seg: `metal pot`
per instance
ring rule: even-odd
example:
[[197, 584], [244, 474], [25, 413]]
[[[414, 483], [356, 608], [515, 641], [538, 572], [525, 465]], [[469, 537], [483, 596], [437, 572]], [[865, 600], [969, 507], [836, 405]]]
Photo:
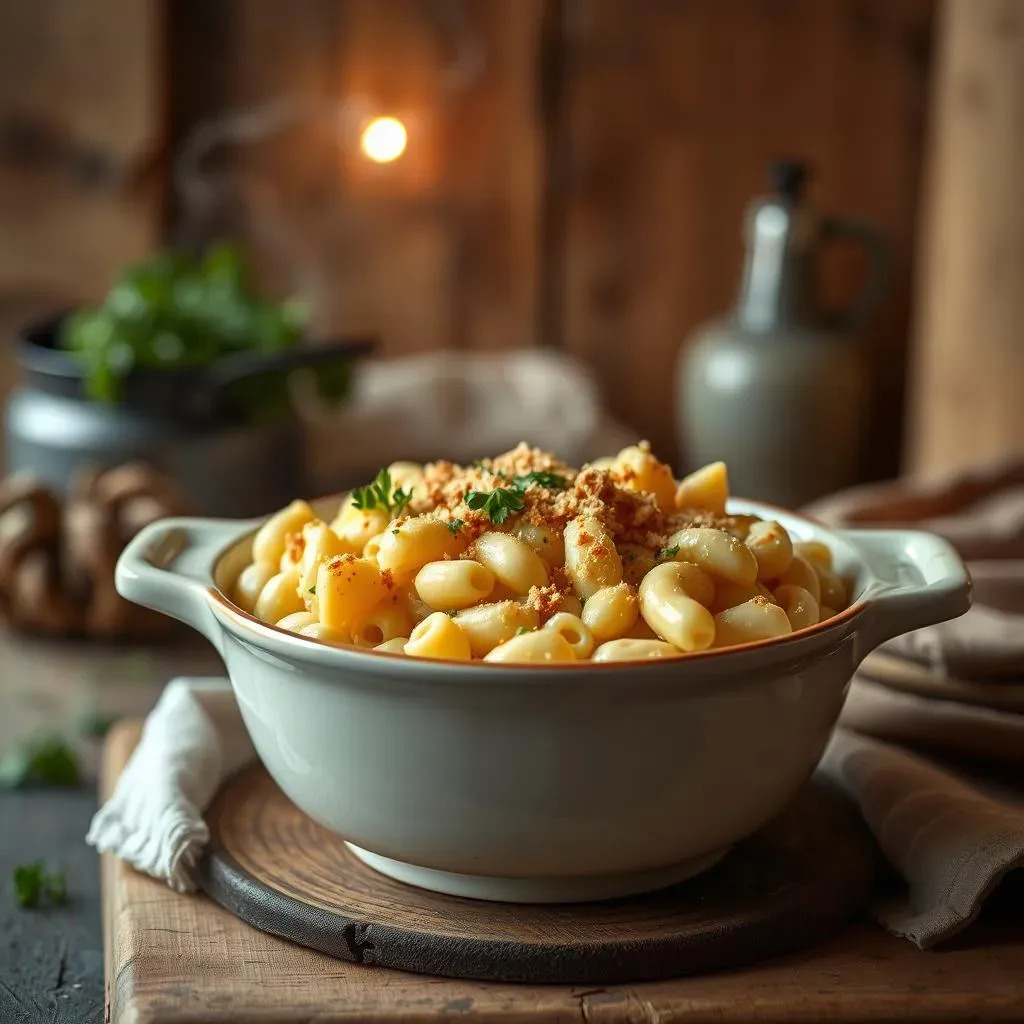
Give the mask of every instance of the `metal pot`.
[[248, 516], [266, 513], [307, 492], [304, 427], [292, 413], [257, 420], [245, 417], [227, 401], [232, 386], [248, 378], [357, 357], [374, 348], [371, 339], [359, 339], [301, 348], [272, 356], [249, 354], [227, 357], [203, 368], [135, 371], [125, 380], [122, 400], [108, 406], [86, 398], [80, 364], [57, 344], [62, 316], [26, 328], [15, 340], [15, 354], [23, 382], [9, 397], [5, 412], [5, 471], [30, 471], [57, 489], [65, 490], [76, 473], [85, 466], [108, 467], [141, 459], [175, 479], [199, 515]]

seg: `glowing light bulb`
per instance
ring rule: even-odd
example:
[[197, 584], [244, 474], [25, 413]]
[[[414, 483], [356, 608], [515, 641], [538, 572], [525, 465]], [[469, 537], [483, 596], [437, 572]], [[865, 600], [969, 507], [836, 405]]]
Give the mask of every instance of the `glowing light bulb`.
[[378, 163], [392, 162], [402, 155], [407, 145], [407, 132], [403, 123], [396, 118], [388, 116], [373, 118], [364, 129], [360, 140], [361, 149], [368, 158]]

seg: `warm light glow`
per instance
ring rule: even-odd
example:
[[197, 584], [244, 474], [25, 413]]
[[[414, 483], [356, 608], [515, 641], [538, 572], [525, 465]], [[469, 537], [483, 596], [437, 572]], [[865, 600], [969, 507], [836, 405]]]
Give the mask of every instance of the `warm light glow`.
[[406, 148], [407, 140], [407, 131], [402, 122], [394, 117], [377, 117], [370, 121], [363, 131], [361, 139], [361, 149], [368, 158], [379, 163], [388, 163], [400, 157]]

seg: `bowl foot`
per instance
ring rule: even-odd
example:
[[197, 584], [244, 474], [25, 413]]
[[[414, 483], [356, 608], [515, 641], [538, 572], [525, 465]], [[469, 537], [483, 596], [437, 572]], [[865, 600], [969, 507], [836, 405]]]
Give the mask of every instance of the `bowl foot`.
[[471, 875], [437, 870], [391, 859], [346, 843], [351, 852], [370, 868], [397, 881], [423, 889], [466, 898], [509, 903], [567, 903], [600, 900], [636, 895], [674, 885], [709, 869], [728, 852], [729, 847], [667, 867], [625, 873], [557, 878], [518, 878]]

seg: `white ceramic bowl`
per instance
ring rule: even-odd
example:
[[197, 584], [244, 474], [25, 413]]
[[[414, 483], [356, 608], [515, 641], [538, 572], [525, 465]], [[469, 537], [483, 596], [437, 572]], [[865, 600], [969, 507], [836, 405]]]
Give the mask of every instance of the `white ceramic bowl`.
[[404, 882], [456, 895], [517, 902], [559, 902], [620, 896], [668, 885], [703, 870], [782, 809], [814, 769], [837, 718], [853, 671], [869, 651], [893, 636], [962, 614], [970, 605], [970, 582], [962, 562], [944, 540], [921, 532], [830, 531], [801, 517], [753, 502], [732, 501], [729, 509], [780, 520], [795, 540], [820, 539], [832, 549], [837, 569], [853, 581], [853, 605], [829, 621], [783, 638], [669, 660], [542, 667], [426, 660], [327, 646], [264, 624], [235, 607], [225, 595], [249, 556], [251, 537], [260, 523], [167, 518], [144, 529], [129, 545], [117, 564], [116, 587], [128, 599], [185, 621], [209, 638], [222, 656], [258, 755], [283, 791], [309, 816], [345, 837], [354, 852], [375, 869]]

